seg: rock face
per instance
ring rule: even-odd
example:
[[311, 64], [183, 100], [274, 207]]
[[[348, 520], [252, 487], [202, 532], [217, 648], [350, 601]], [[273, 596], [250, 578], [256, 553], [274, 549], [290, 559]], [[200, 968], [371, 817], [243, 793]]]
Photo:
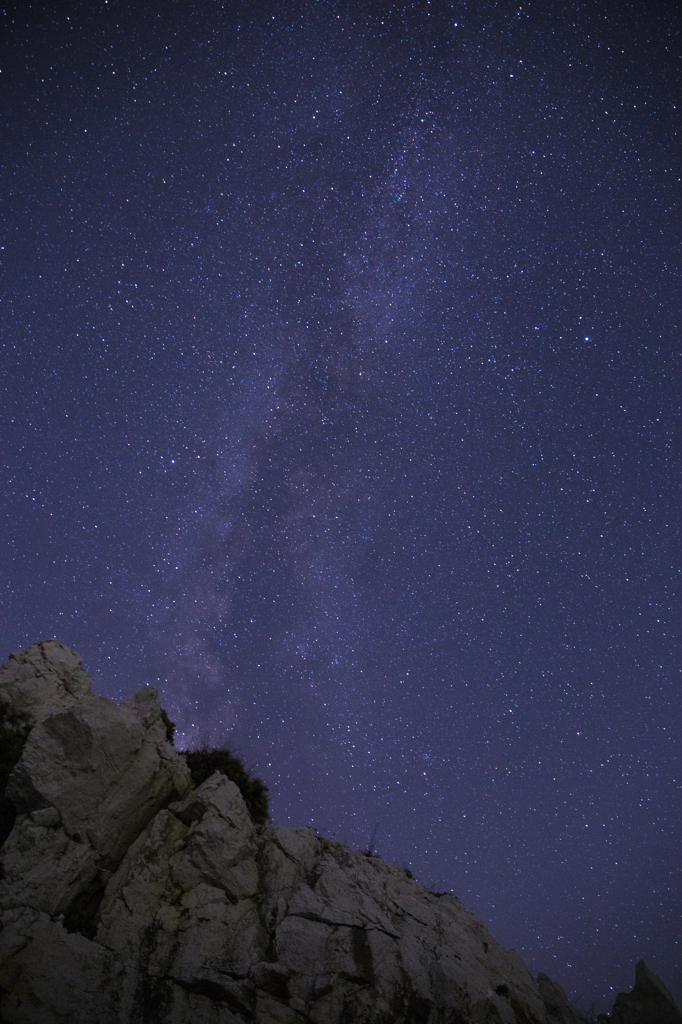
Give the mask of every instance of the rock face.
[[10, 722], [28, 723], [30, 729], [21, 756], [7, 780], [5, 796], [17, 818], [0, 854], [0, 909], [21, 907], [53, 917], [63, 915], [66, 921], [85, 931], [108, 880], [133, 842], [162, 807], [191, 791], [191, 781], [185, 761], [168, 743], [156, 691], [147, 687], [120, 706], [92, 692], [90, 676], [83, 670], [80, 657], [53, 639], [12, 657], [0, 670], [0, 706], [9, 709]]
[[613, 1024], [682, 1024], [682, 1015], [678, 1009], [670, 993], [659, 977], [649, 970], [642, 959], [636, 966], [635, 986], [630, 993], [619, 993], [616, 998], [610, 1019]]
[[545, 973], [539, 973], [537, 980], [537, 984], [545, 1005], [548, 1024], [587, 1024], [586, 1018], [571, 1006], [561, 985], [553, 981]]
[[156, 691], [147, 687], [119, 706], [95, 694], [76, 654], [52, 639], [13, 656], [0, 671], [0, 702], [7, 721], [28, 723], [30, 733], [7, 782], [6, 800], [16, 818], [0, 853], [0, 1020], [6, 1024], [552, 1024], [579, 1024], [582, 1019], [570, 1008], [562, 990], [544, 977], [538, 986], [515, 952], [501, 948], [483, 925], [452, 896], [429, 893], [402, 869], [322, 838], [310, 830], [253, 824], [237, 786], [218, 772], [193, 790], [185, 759], [167, 741]]
[[82, 658], [54, 638], [32, 646], [29, 650], [11, 654], [7, 663], [0, 668], [0, 700], [8, 706], [16, 716], [26, 718], [30, 726], [60, 711], [73, 706], [92, 694], [92, 679], [82, 667]]

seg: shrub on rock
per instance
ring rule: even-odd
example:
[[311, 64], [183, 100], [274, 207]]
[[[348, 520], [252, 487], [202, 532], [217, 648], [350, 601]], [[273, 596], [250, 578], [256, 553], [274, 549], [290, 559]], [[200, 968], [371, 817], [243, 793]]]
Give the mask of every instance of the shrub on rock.
[[195, 786], [199, 786], [216, 771], [221, 772], [238, 786], [254, 824], [265, 824], [269, 814], [267, 787], [260, 778], [252, 778], [244, 767], [243, 763], [226, 748], [214, 748], [202, 747], [201, 749], [182, 752], [187, 762]]

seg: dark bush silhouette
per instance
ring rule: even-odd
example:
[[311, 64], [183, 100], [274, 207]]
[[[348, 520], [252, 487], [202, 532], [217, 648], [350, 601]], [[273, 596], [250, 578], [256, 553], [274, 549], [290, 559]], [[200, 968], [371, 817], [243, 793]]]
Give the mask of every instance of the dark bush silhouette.
[[267, 787], [259, 778], [251, 778], [240, 760], [224, 747], [211, 749], [204, 747], [198, 750], [186, 751], [181, 752], [186, 759], [195, 786], [199, 785], [218, 770], [236, 784], [240, 791], [254, 823], [262, 824], [267, 820], [269, 812], [267, 792]]
[[174, 744], [174, 736], [176, 728], [176, 724], [171, 721], [167, 713], [164, 709], [161, 709], [161, 718], [166, 730], [166, 738], [169, 743]]
[[377, 823], [374, 828], [367, 848], [363, 851], [363, 855], [367, 857], [376, 857], [379, 855], [374, 852], [374, 844], [379, 825]]

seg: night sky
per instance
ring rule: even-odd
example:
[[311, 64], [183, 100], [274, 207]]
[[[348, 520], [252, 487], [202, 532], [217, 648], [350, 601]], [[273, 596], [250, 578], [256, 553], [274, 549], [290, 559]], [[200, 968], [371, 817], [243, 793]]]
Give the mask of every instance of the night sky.
[[151, 682], [178, 726], [178, 745], [226, 741], [269, 786], [274, 821], [304, 826], [408, 866], [425, 885], [453, 892], [530, 966], [558, 980], [583, 1009], [609, 1010], [616, 991], [630, 988], [641, 956], [680, 999], [680, 802], [679, 518], [682, 459], [680, 408], [680, 13], [677, 4], [582, 2], [250, 2], [89, 0], [86, 4], [9, 3], [2, 14], [2, 289], [1, 384], [2, 476], [0, 657], [53, 635], [81, 653], [99, 692], [118, 700]]

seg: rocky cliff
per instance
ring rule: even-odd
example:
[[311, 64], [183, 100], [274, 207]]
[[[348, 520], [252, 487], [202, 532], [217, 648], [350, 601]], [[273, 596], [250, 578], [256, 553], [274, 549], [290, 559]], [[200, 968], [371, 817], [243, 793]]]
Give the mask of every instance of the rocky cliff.
[[6, 838], [0, 854], [0, 1015], [6, 1024], [416, 1024], [578, 1024], [583, 1018], [569, 1006], [562, 989], [541, 975], [538, 985], [515, 952], [501, 948], [483, 925], [452, 896], [429, 893], [402, 869], [320, 837], [310, 830], [254, 824], [236, 785], [218, 772], [194, 789], [185, 759], [169, 744], [156, 690], [146, 687], [119, 706], [95, 693], [77, 655], [53, 639], [11, 656], [0, 672], [0, 701], [6, 787], [1, 810]]

